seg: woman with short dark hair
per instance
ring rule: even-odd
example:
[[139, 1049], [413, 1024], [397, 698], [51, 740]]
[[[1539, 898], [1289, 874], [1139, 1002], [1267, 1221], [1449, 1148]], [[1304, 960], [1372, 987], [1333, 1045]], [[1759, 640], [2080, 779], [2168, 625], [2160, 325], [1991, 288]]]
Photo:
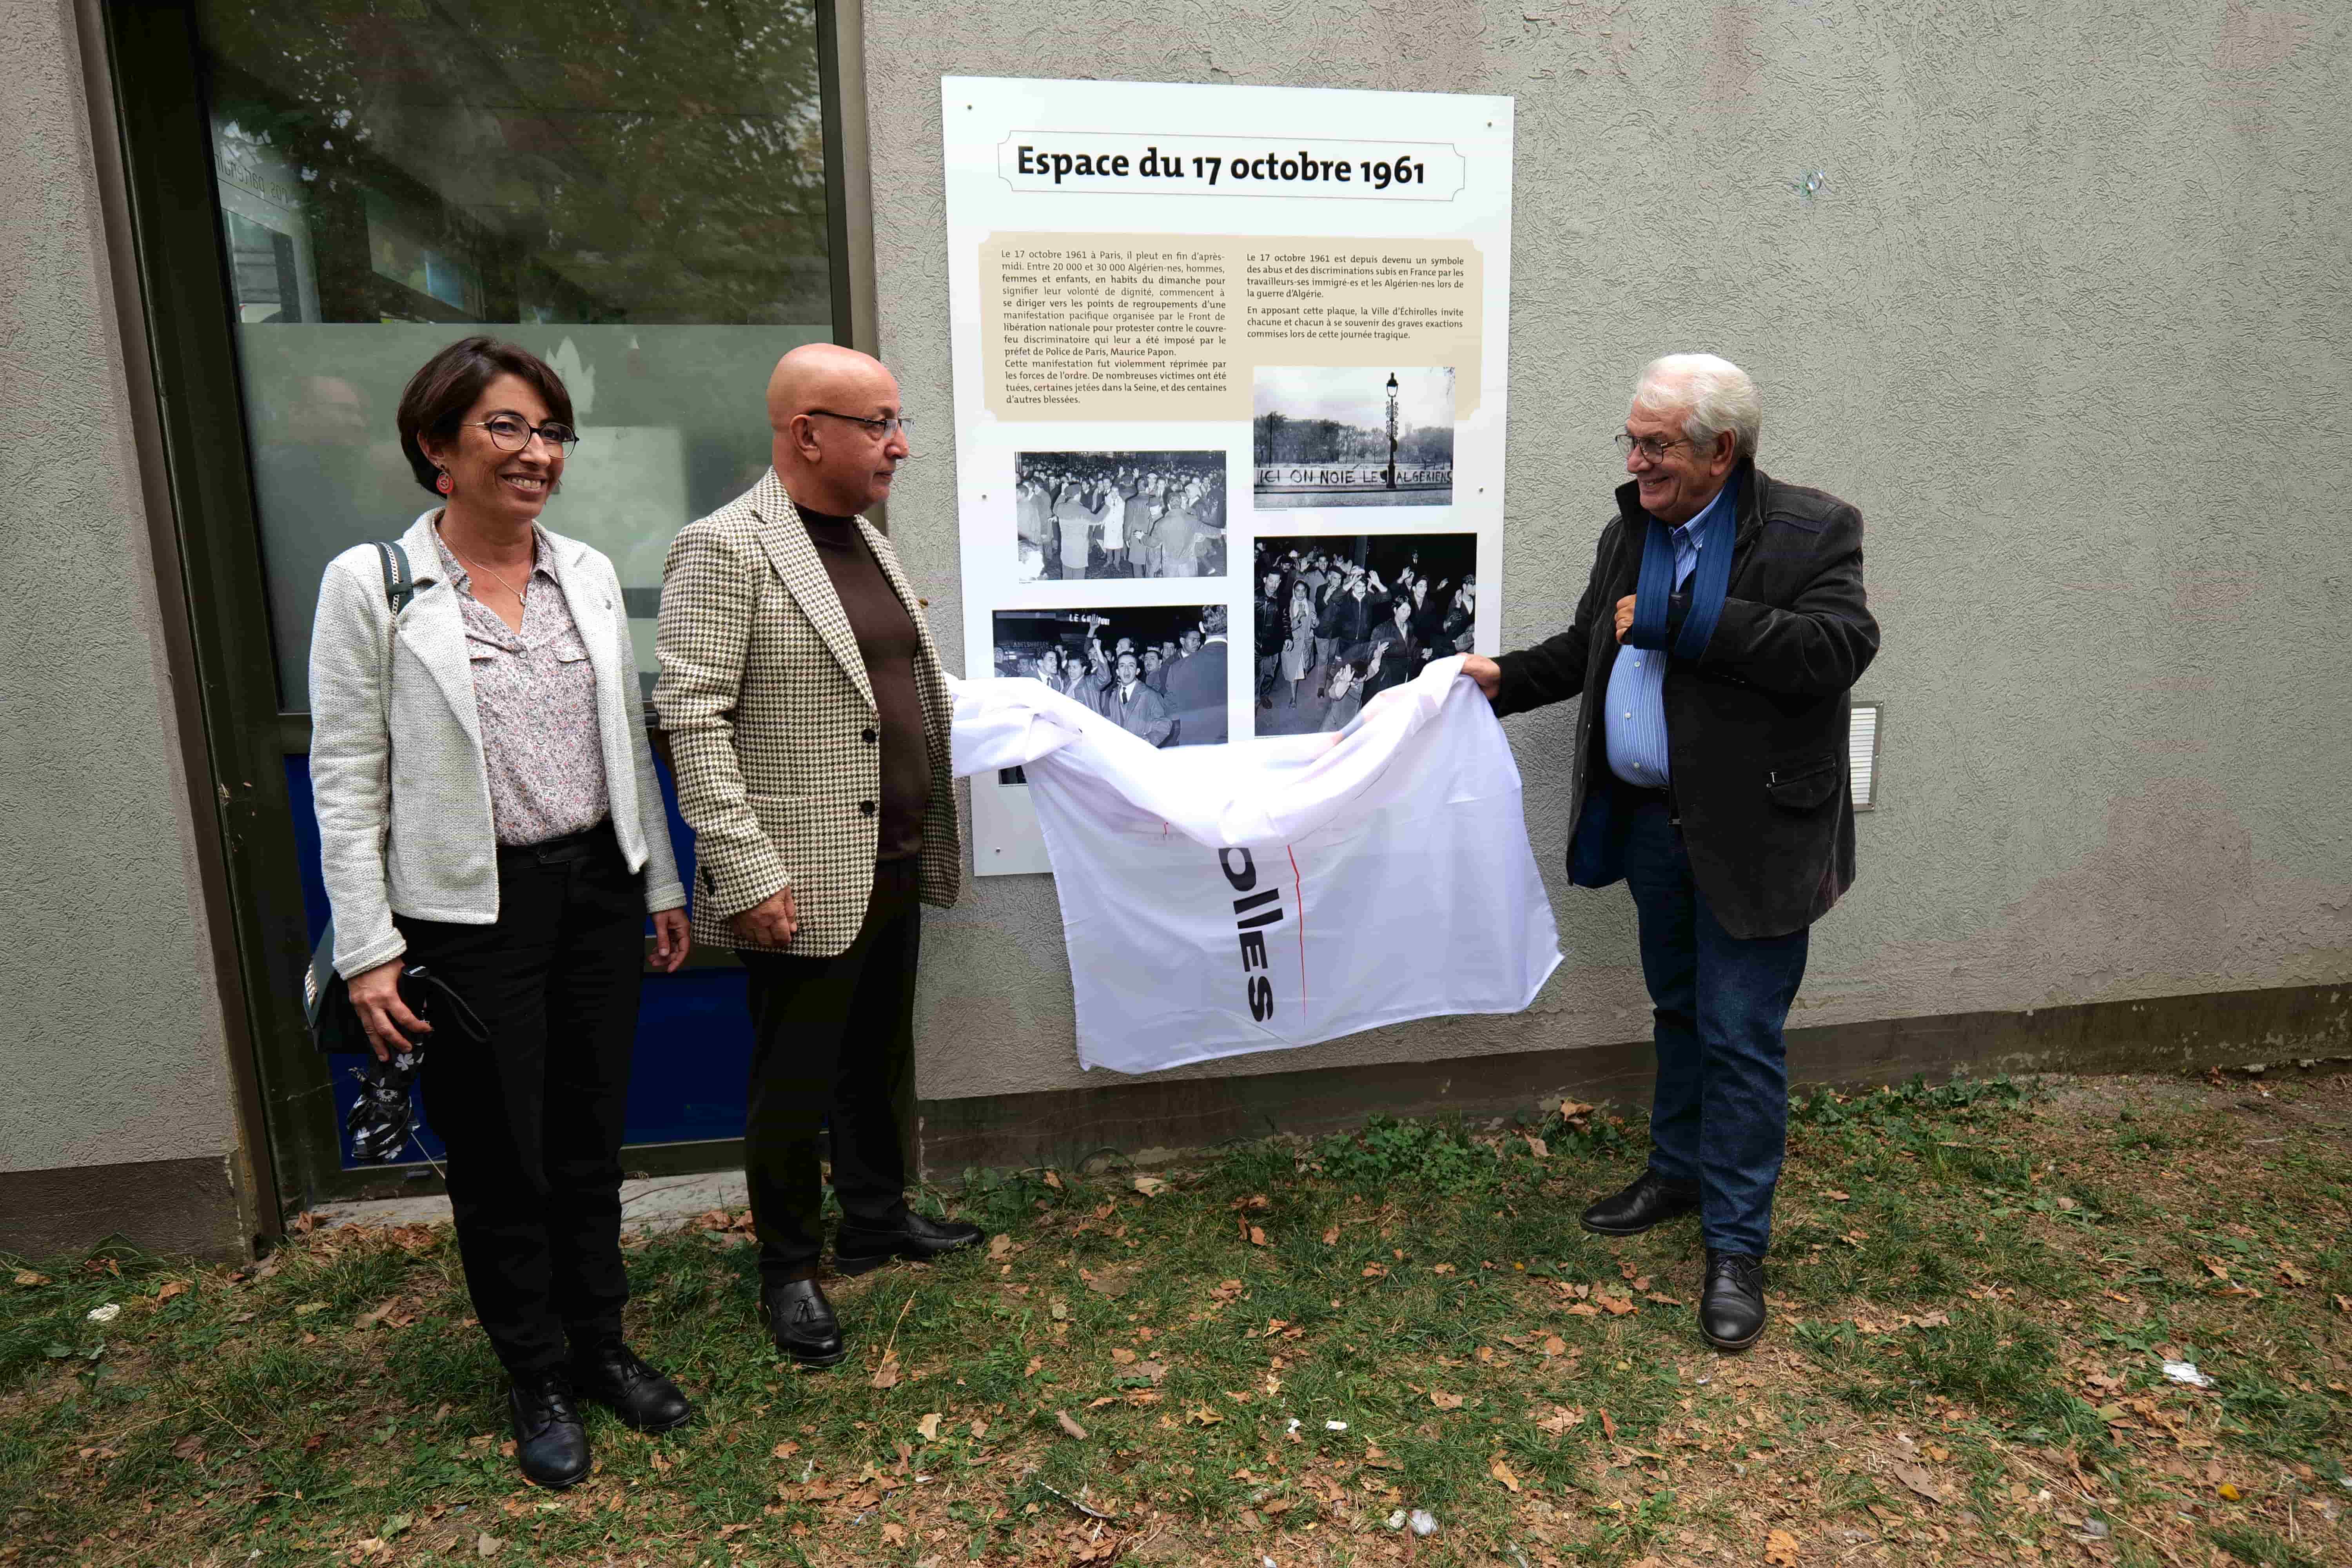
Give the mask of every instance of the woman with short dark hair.
[[399, 441], [419, 483], [439, 500], [399, 541], [415, 592], [394, 616], [375, 548], [347, 550], [324, 573], [313, 636], [311, 775], [339, 973], [379, 1057], [427, 1040], [433, 1027], [404, 1004], [398, 983], [404, 966], [422, 963], [467, 1000], [488, 1029], [488, 1046], [424, 1050], [425, 1110], [446, 1148], [448, 1193], [474, 1312], [511, 1378], [509, 1406], [520, 1469], [534, 1483], [566, 1487], [588, 1474], [591, 1453], [574, 1398], [593, 1398], [641, 1430], [667, 1430], [693, 1413], [676, 1385], [635, 1357], [622, 1338], [627, 1284], [619, 1246], [620, 1147], [649, 911], [657, 968], [674, 973], [688, 951], [685, 902], [649, 749], [622, 589], [604, 554], [538, 526], [575, 440], [570, 396], [555, 372], [524, 349], [477, 336], [450, 345], [418, 369], [398, 405]]

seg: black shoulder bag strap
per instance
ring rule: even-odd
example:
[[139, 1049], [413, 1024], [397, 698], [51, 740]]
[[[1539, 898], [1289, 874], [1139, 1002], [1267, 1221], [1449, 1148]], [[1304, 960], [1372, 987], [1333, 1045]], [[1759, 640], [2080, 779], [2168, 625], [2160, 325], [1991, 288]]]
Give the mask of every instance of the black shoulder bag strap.
[[[333, 968], [335, 928], [331, 913], [312, 952], [304, 978], [304, 1007], [306, 1022], [315, 1047], [325, 1054], [369, 1053], [371, 1048], [349, 999], [347, 984]], [[380, 558], [386, 605], [394, 619], [414, 597], [416, 585], [403, 545], [397, 541], [371, 541]]]

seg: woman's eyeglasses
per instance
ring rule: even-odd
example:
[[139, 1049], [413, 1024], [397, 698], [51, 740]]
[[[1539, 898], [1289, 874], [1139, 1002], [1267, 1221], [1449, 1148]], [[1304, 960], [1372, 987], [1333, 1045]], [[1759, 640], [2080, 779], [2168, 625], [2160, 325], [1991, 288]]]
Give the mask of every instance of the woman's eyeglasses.
[[526, 448], [534, 435], [560, 455], [580, 440], [578, 433], [566, 424], [552, 422], [534, 426], [519, 416], [500, 414], [480, 422], [473, 422], [473, 426], [484, 429], [494, 445], [503, 451], [518, 452]]

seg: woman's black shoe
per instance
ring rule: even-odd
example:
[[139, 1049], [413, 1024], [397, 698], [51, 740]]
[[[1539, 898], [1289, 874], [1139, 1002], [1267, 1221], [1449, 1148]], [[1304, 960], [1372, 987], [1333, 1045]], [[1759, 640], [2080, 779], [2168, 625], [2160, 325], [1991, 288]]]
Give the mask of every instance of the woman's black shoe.
[[568, 1378], [561, 1369], [517, 1375], [509, 1387], [509, 1401], [518, 1465], [526, 1479], [550, 1489], [569, 1488], [590, 1474], [592, 1456], [584, 1426], [577, 1412]]
[[847, 1354], [834, 1310], [814, 1279], [800, 1279], [763, 1285], [762, 1306], [777, 1349], [801, 1365], [815, 1368], [837, 1365]]
[[845, 1218], [835, 1234], [835, 1266], [845, 1276], [855, 1276], [878, 1268], [896, 1258], [923, 1262], [977, 1246], [986, 1236], [980, 1226], [967, 1223], [934, 1221], [908, 1210], [896, 1226], [869, 1229]]
[[641, 1432], [656, 1433], [672, 1430], [691, 1419], [695, 1407], [671, 1380], [639, 1359], [625, 1343], [617, 1341], [574, 1353], [570, 1375], [577, 1395], [607, 1406], [622, 1422]]
[[1762, 1259], [1755, 1256], [1708, 1249], [1697, 1310], [1702, 1333], [1716, 1349], [1727, 1352], [1744, 1351], [1754, 1343], [1764, 1329], [1767, 1315]]
[[1641, 1234], [1664, 1221], [1697, 1210], [1700, 1192], [1696, 1184], [1668, 1184], [1647, 1168], [1631, 1184], [1618, 1193], [1599, 1200], [1584, 1210], [1580, 1220], [1585, 1229], [1599, 1235], [1622, 1237]]

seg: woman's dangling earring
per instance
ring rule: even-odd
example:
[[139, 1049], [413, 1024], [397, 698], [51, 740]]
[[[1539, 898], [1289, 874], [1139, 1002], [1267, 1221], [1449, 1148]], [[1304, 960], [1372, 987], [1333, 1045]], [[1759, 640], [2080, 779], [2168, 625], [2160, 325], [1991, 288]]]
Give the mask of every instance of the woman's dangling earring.
[[453, 481], [446, 469], [440, 471], [436, 482], [436, 488], [444, 497], [453, 492]]

